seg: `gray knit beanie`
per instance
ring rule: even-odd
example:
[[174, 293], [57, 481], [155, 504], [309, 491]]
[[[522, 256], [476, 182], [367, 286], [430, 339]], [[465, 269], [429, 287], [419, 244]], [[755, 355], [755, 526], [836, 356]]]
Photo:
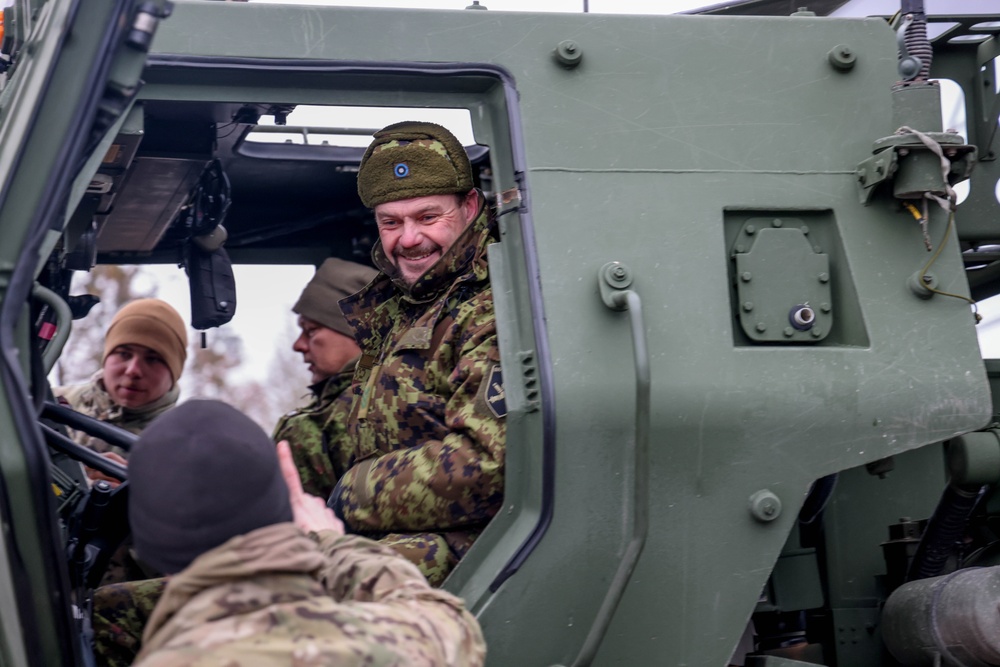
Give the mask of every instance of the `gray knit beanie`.
[[375, 278], [378, 272], [373, 268], [340, 259], [331, 258], [324, 261], [303, 291], [299, 299], [293, 307], [293, 312], [346, 336], [353, 338], [354, 334], [338, 305], [340, 300], [359, 291]]
[[166, 574], [173, 574], [186, 568], [195, 558], [235, 537], [272, 524], [293, 521], [288, 489], [280, 471], [275, 445], [259, 426], [233, 407], [219, 401], [193, 400], [168, 411], [156, 419], [143, 431], [129, 457], [129, 518], [134, 544], [140, 559]]

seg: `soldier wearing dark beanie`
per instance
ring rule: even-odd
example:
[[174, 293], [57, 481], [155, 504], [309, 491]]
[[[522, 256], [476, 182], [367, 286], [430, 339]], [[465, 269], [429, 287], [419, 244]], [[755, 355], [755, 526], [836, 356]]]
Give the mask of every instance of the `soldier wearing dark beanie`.
[[172, 574], [184, 569], [197, 557], [235, 537], [269, 525], [293, 520], [287, 488], [280, 472], [274, 443], [254, 422], [233, 407], [219, 401], [195, 400], [181, 405], [153, 421], [140, 437], [129, 459], [130, 496], [129, 517], [135, 547], [140, 558], [165, 573]]

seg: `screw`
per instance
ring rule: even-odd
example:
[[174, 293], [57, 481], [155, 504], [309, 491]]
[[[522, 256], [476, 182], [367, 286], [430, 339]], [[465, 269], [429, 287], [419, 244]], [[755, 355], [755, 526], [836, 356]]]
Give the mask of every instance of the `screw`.
[[742, 306], [744, 311], [749, 312], [753, 310], [753, 303], [750, 301], [745, 301]]
[[791, 337], [794, 335], [794, 331], [792, 327], [785, 327], [783, 331], [785, 337]]
[[826, 273], [819, 273], [818, 278], [819, 282], [823, 283], [827, 283], [829, 280], [829, 275]]
[[619, 266], [614, 269], [613, 273], [614, 277], [620, 280], [626, 278], [626, 272], [623, 267]]
[[746, 234], [748, 235], [752, 235], [755, 233], [756, 229], [754, 225], [748, 225], [745, 229]]
[[828, 303], [822, 303], [820, 306], [820, 310], [825, 313], [829, 313], [831, 310], [831, 305]]
[[735, 248], [736, 253], [744, 253], [746, 250], [745, 246], [741, 244], [737, 244]]
[[743, 272], [741, 275], [741, 280], [744, 282], [750, 282], [753, 275], [749, 272]]
[[766, 324], [763, 322], [758, 322], [756, 325], [756, 330], [760, 333], [764, 333], [766, 330]]
[[772, 220], [772, 226], [776, 228], [778, 228], [782, 227], [783, 223], [784, 222], [780, 219], [776, 219]]

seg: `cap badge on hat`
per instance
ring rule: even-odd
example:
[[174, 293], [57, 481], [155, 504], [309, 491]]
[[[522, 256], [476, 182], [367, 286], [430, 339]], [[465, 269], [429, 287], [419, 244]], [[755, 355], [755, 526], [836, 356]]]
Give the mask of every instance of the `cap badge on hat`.
[[404, 163], [398, 163], [394, 165], [393, 170], [394, 174], [396, 178], [404, 178], [410, 175], [410, 169], [407, 163], [403, 162]]

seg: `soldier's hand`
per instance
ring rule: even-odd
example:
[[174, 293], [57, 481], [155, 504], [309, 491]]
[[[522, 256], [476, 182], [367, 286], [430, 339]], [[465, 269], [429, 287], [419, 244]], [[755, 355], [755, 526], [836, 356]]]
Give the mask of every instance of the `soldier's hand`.
[[277, 446], [278, 457], [283, 476], [289, 489], [289, 495], [294, 523], [305, 532], [319, 532], [325, 530], [329, 530], [339, 534], [344, 534], [344, 528], [342, 523], [326, 505], [323, 499], [305, 493], [287, 441], [282, 440]]
[[[95, 469], [88, 466], [84, 466], [87, 476], [92, 482], [101, 481], [106, 481], [110, 483], [113, 489], [121, 485], [121, 480], [107, 475]], [[102, 456], [114, 462], [127, 467], [127, 461], [121, 456], [114, 452], [103, 452]]]

